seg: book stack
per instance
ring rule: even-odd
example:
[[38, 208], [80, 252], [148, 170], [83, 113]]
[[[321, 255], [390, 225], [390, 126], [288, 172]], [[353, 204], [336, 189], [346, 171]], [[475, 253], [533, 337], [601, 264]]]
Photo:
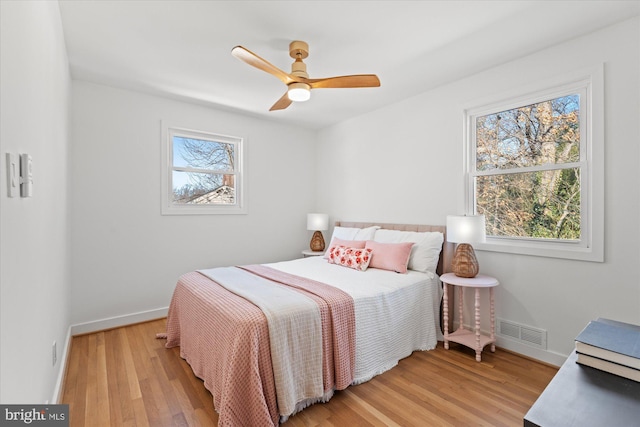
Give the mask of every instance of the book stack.
[[640, 382], [640, 326], [607, 319], [600, 318], [590, 322], [576, 338], [575, 343], [578, 363]]

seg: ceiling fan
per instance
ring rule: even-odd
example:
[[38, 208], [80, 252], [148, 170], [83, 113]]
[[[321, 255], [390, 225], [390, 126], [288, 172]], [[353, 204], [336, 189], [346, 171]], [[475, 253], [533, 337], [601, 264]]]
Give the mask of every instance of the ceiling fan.
[[309, 52], [308, 43], [301, 41], [292, 41], [289, 46], [289, 55], [296, 60], [292, 64], [290, 75], [242, 46], [237, 46], [232, 49], [232, 55], [248, 64], [273, 75], [287, 85], [287, 92], [271, 107], [269, 111], [286, 109], [293, 101], [301, 102], [310, 99], [310, 89], [334, 88], [380, 87], [380, 82], [377, 76], [373, 74], [352, 75], [315, 79], [310, 79], [306, 70], [306, 65], [302, 60], [308, 57]]

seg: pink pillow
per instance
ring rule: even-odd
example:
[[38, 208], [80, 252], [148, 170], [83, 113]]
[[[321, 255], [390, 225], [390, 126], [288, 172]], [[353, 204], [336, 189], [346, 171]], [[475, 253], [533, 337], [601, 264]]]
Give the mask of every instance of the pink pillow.
[[334, 237], [331, 242], [328, 249], [325, 253], [324, 258], [329, 259], [330, 250], [338, 246], [343, 246], [360, 249], [364, 249], [365, 247], [366, 241], [362, 240], [363, 241], [349, 240], [345, 240], [335, 237]]
[[372, 250], [371, 249], [344, 247], [346, 246], [337, 246], [330, 249], [329, 254], [328, 262], [362, 271], [365, 271], [369, 265], [372, 258], [371, 254]]
[[364, 248], [373, 250], [372, 258], [368, 267], [383, 269], [393, 271], [400, 273], [407, 273], [407, 267], [412, 246], [415, 244], [412, 242], [390, 243], [384, 243], [368, 240]]

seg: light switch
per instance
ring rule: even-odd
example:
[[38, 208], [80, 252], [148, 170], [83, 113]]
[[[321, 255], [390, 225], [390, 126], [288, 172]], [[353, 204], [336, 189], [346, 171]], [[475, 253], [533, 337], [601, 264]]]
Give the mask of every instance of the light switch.
[[28, 154], [23, 154], [20, 156], [21, 166], [20, 164], [21, 186], [21, 197], [31, 197], [32, 195], [33, 178], [32, 169], [32, 157]]
[[6, 153], [7, 173], [8, 197], [18, 197], [20, 192], [20, 171], [19, 156], [16, 154]]

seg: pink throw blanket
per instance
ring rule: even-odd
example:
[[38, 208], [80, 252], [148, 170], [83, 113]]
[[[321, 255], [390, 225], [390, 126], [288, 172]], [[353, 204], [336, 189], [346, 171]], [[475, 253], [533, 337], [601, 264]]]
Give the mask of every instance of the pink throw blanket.
[[[212, 393], [215, 407], [219, 414], [219, 426], [255, 426], [278, 425], [280, 417], [278, 409], [269, 342], [269, 333], [266, 319], [260, 309], [248, 301], [228, 291], [198, 272], [184, 274], [179, 280], [170, 305], [167, 323], [167, 347], [180, 346], [180, 354], [191, 366], [196, 376], [203, 378], [205, 387]], [[353, 380], [355, 353], [355, 315], [353, 301], [349, 295], [329, 285], [286, 273], [261, 265], [242, 266], [241, 268], [273, 281], [291, 286], [314, 300], [320, 309], [323, 333], [323, 381], [326, 398], [335, 389], [345, 389]], [[319, 396], [317, 400], [300, 403], [300, 409], [323, 398]]]

